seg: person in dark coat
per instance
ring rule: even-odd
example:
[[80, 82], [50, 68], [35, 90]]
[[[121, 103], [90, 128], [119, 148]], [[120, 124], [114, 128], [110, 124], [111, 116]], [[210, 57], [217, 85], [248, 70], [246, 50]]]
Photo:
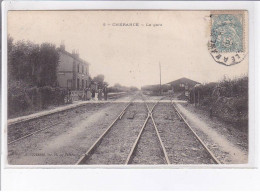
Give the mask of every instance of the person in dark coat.
[[92, 99], [96, 98], [95, 97], [95, 91], [96, 90], [92, 89]]
[[98, 100], [102, 100], [102, 89], [99, 89], [98, 92]]
[[107, 95], [108, 91], [107, 93], [107, 87], [105, 85], [104, 89], [103, 93], [104, 91], [104, 100], [107, 100]]

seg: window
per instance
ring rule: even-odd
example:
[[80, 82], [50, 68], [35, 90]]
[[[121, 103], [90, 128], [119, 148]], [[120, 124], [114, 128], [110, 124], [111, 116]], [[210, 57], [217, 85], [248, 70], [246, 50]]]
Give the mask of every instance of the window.
[[84, 87], [84, 80], [82, 78], [82, 90]]
[[77, 68], [77, 72], [79, 72], [79, 68], [80, 68], [78, 63]]
[[77, 90], [79, 90], [79, 81], [80, 81], [78, 77], [77, 79]]
[[84, 66], [82, 64], [82, 74], [84, 74]]
[[71, 90], [72, 86], [72, 81], [73, 80], [69, 79], [67, 81], [67, 88], [70, 88]]

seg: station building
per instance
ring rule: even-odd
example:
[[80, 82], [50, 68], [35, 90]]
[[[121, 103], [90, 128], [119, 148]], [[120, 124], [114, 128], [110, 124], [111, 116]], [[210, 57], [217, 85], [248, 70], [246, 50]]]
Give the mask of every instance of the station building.
[[89, 64], [78, 56], [80, 54], [74, 51], [70, 53], [65, 50], [65, 45], [61, 45], [59, 49], [59, 55], [60, 55], [58, 68], [57, 71], [57, 78], [59, 87], [66, 88], [67, 88], [74, 91], [81, 91], [85, 88], [90, 86]]
[[192, 88], [197, 84], [201, 84], [198, 82], [184, 77], [179, 79], [178, 79], [174, 81], [167, 83], [167, 85], [169, 85], [171, 89], [173, 89], [175, 91], [183, 91], [188, 90]]

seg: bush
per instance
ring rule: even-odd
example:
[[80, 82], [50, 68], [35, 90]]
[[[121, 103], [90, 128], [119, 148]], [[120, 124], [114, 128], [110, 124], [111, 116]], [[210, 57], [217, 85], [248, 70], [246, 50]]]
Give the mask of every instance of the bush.
[[54, 88], [57, 84], [57, 69], [59, 62], [59, 54], [58, 49], [56, 49], [55, 45], [49, 43], [35, 44], [31, 42], [27, 41], [20, 41], [14, 42], [12, 37], [8, 36], [8, 116], [15, 116], [20, 115], [26, 112], [31, 111], [40, 110], [50, 105], [60, 104], [64, 103], [64, 98], [66, 93], [59, 88]]
[[49, 86], [39, 87], [40, 88], [33, 86], [33, 87], [23, 82], [17, 81], [10, 81], [8, 87], [8, 117], [12, 117], [35, 111], [44, 109], [51, 105], [59, 105], [64, 104], [64, 99], [66, 95], [67, 94], [66, 89], [58, 88], [59, 87], [54, 88]]
[[28, 86], [25, 83], [21, 82], [9, 82], [8, 97], [8, 116], [12, 115], [22, 110], [25, 110], [29, 108], [30, 104], [30, 103], [26, 97], [26, 93], [25, 91]]
[[237, 78], [232, 80], [230, 79], [224, 79], [217, 83], [211, 83], [202, 85], [197, 88], [193, 89], [192, 93], [193, 92], [199, 92], [200, 95], [199, 104], [202, 108], [209, 111], [211, 115], [218, 117], [224, 121], [232, 124], [239, 128], [247, 128], [248, 122], [248, 77]]

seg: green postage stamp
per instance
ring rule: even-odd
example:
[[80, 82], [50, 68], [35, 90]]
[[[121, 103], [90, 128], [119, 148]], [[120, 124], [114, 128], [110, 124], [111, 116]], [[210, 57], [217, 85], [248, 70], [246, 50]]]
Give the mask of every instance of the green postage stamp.
[[210, 53], [216, 62], [228, 66], [234, 65], [239, 63], [243, 60], [247, 53], [246, 42], [247, 42], [245, 21], [247, 16], [247, 11], [212, 11], [210, 15], [210, 34], [209, 49]]

